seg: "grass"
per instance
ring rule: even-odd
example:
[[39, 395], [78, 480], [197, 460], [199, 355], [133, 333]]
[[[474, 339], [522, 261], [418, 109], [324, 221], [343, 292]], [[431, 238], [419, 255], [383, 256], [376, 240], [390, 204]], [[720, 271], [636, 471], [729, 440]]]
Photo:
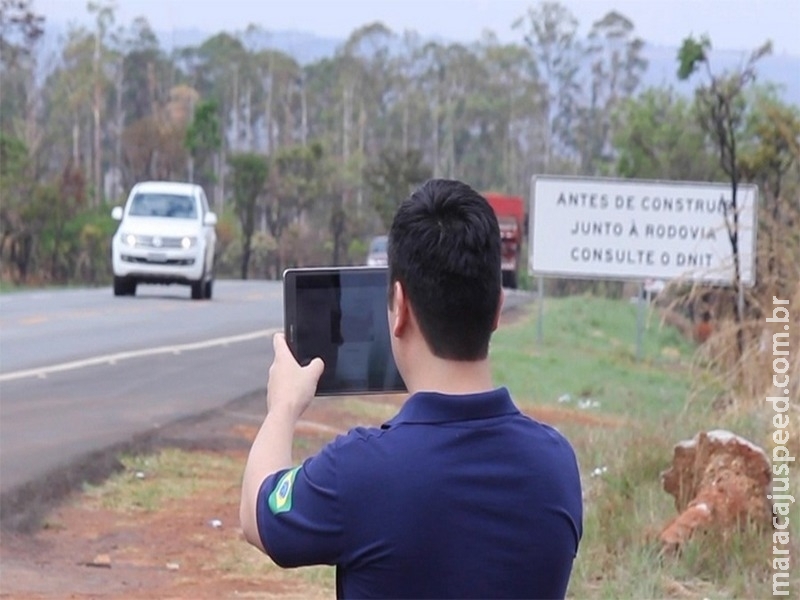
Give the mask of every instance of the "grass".
[[382, 396], [368, 396], [358, 397], [350, 396], [341, 400], [340, 408], [354, 417], [356, 423], [361, 423], [373, 425], [385, 422], [392, 418], [397, 412], [399, 408], [395, 404], [384, 402]]
[[687, 375], [692, 358], [692, 347], [671, 328], [663, 328], [651, 317], [646, 324], [643, 347], [643, 361], [636, 361], [636, 307], [625, 302], [585, 297], [571, 297], [563, 299], [545, 301], [543, 344], [537, 344], [535, 329], [536, 314], [532, 313], [522, 322], [497, 332], [492, 343], [492, 357], [496, 382], [510, 385], [519, 404], [548, 403], [569, 398], [569, 407], [581, 401], [599, 403], [605, 412], [635, 418], [647, 415], [674, 413], [682, 407], [690, 390], [690, 379]]
[[[546, 299], [543, 345], [536, 345], [536, 311], [495, 333], [491, 353], [496, 383], [508, 386], [520, 406], [533, 411], [554, 407], [575, 412], [575, 419], [555, 423], [576, 448], [583, 478], [585, 499], [584, 534], [567, 595], [572, 598], [763, 598], [771, 595], [771, 539], [769, 533], [747, 528], [726, 538], [711, 534], [693, 539], [678, 556], [663, 557], [655, 538], [662, 527], [676, 515], [673, 499], [661, 488], [660, 473], [670, 466], [675, 443], [704, 430], [724, 428], [743, 436], [770, 450], [771, 412], [756, 403], [723, 413], [711, 407], [718, 392], [695, 359], [695, 348], [674, 330], [660, 326], [654, 315], [648, 315], [642, 362], [635, 359], [636, 307], [627, 303], [589, 297]], [[623, 424], [613, 428], [582, 425], [581, 413], [622, 418]], [[800, 515], [790, 516], [794, 556], [797, 561]], [[800, 579], [795, 575], [791, 589], [800, 589]], [[588, 399], [598, 402], [587, 406]]]
[[22, 285], [18, 285], [0, 278], [0, 294], [5, 294], [10, 293], [30, 291], [33, 289], [40, 289], [37, 287], [30, 287]]
[[[119, 457], [124, 469], [98, 486], [85, 485], [84, 490], [86, 497], [104, 508], [124, 513], [158, 511], [167, 501], [187, 498], [202, 491], [212, 489], [219, 484], [219, 474], [224, 473], [237, 477], [241, 474], [242, 465], [231, 457], [209, 453], [191, 453], [176, 449], [165, 449], [155, 455], [126, 455]], [[218, 478], [209, 478], [208, 473], [216, 473]]]

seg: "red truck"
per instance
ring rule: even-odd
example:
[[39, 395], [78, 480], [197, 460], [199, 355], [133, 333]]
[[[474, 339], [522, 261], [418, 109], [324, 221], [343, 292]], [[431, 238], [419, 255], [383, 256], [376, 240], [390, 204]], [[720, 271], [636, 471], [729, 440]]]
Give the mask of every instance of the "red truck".
[[484, 192], [484, 196], [495, 211], [499, 223], [502, 242], [502, 286], [508, 288], [517, 288], [519, 267], [522, 262], [521, 258], [524, 224], [525, 203], [522, 197], [493, 192]]

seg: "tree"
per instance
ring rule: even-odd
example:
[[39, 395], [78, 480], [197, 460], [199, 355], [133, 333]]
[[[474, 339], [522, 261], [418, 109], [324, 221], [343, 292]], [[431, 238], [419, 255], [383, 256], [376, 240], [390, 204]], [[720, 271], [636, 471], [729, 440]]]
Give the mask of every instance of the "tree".
[[65, 165], [69, 160], [83, 170], [87, 181], [92, 181], [92, 116], [91, 111], [93, 91], [92, 83], [93, 38], [90, 32], [81, 28], [71, 28], [62, 50], [62, 58], [58, 66], [50, 73], [45, 81], [43, 93], [43, 117], [46, 135], [43, 145], [44, 158], [49, 165]]
[[[464, 122], [459, 124], [460, 133], [456, 138], [463, 140], [458, 172], [468, 174], [472, 184], [481, 189], [504, 190], [515, 194], [529, 185], [531, 172], [545, 171], [545, 136], [542, 130], [545, 91], [533, 75], [536, 69], [530, 50], [517, 44], [501, 44], [493, 33], [485, 33], [475, 52], [477, 56], [479, 68], [471, 78], [475, 92], [469, 95], [464, 107]], [[471, 135], [464, 135], [463, 130], [469, 131]]]
[[221, 130], [218, 113], [218, 104], [212, 100], [206, 100], [198, 103], [191, 123], [186, 133], [185, 144], [192, 157], [194, 167], [190, 181], [196, 181], [206, 189], [210, 189], [216, 180], [214, 165], [214, 155], [222, 146]]
[[105, 114], [105, 98], [104, 89], [108, 83], [106, 70], [108, 59], [108, 54], [105, 44], [107, 35], [115, 20], [115, 5], [113, 0], [105, 0], [101, 3], [90, 0], [87, 6], [90, 12], [95, 14], [96, 29], [94, 35], [94, 46], [92, 66], [93, 91], [92, 100], [93, 130], [93, 143], [92, 147], [94, 200], [95, 206], [99, 206], [104, 197], [103, 182], [103, 152], [101, 124]]
[[615, 116], [619, 126], [613, 138], [613, 151], [616, 156], [616, 173], [622, 177], [633, 178], [698, 181], [715, 180], [719, 169], [714, 156], [708, 151], [704, 132], [696, 122], [693, 108], [688, 100], [678, 95], [671, 89], [651, 88], [636, 97], [623, 100]]
[[739, 240], [739, 209], [737, 191], [743, 175], [738, 150], [740, 139], [744, 134], [745, 118], [747, 106], [744, 92], [756, 79], [756, 62], [771, 52], [771, 42], [766, 43], [751, 53], [748, 59], [740, 69], [721, 75], [714, 74], [710, 68], [709, 53], [712, 44], [706, 35], [697, 40], [690, 36], [685, 39], [678, 53], [678, 78], [685, 80], [692, 76], [701, 65], [706, 67], [707, 82], [700, 85], [695, 92], [695, 100], [698, 122], [717, 148], [720, 167], [728, 176], [731, 186], [731, 202], [725, 213], [726, 229], [731, 246], [734, 265], [734, 285], [739, 291], [735, 314], [736, 323], [738, 327], [737, 343], [739, 358], [744, 354], [744, 333], [742, 327], [744, 316], [744, 296], [741, 281], [741, 272]]
[[791, 179], [790, 175], [800, 164], [800, 108], [783, 104], [770, 94], [760, 94], [755, 98], [753, 110], [749, 114], [747, 127], [748, 137], [740, 152], [741, 171], [744, 177], [757, 183], [759, 187], [759, 231], [757, 239], [758, 246], [759, 279], [756, 284], [756, 292], [762, 298], [769, 298], [774, 295], [783, 298], [792, 296], [794, 283], [798, 278], [800, 263], [800, 194], [797, 177]]
[[16, 272], [12, 276], [16, 279], [24, 280], [30, 256], [32, 237], [28, 230], [28, 225], [23, 218], [25, 200], [31, 196], [36, 185], [30, 176], [28, 151], [23, 142], [0, 131], [0, 196], [3, 200], [0, 204], [0, 255], [3, 263], [13, 265]]
[[[37, 43], [43, 34], [44, 16], [35, 13], [32, 7], [32, 0], [0, 0], [0, 130], [11, 134], [13, 126], [12, 119], [16, 115], [30, 119], [35, 97], [34, 85], [36, 64], [35, 51]], [[12, 89], [10, 94], [5, 90]]]
[[186, 82], [197, 91], [206, 102], [213, 102], [217, 112], [216, 121], [220, 124], [216, 131], [220, 141], [206, 159], [207, 164], [201, 166], [201, 175], [198, 179], [207, 189], [218, 211], [221, 211], [225, 195], [225, 155], [229, 148], [238, 149], [241, 130], [240, 119], [242, 106], [240, 89], [242, 81], [253, 83], [256, 77], [252, 57], [240, 39], [228, 33], [221, 32], [205, 40], [199, 47], [179, 50], [176, 57], [185, 70], [188, 77]]
[[[175, 68], [159, 45], [158, 39], [146, 19], [141, 17], [135, 19], [127, 32], [124, 43], [125, 54], [122, 58], [121, 71], [123, 88], [121, 101], [122, 119], [125, 128], [147, 119], [153, 119], [154, 129], [157, 129], [161, 109], [173, 101], [172, 92], [177, 89], [189, 88], [189, 86], [174, 86], [172, 81]], [[186, 117], [182, 119], [187, 125], [193, 110], [192, 103]], [[189, 101], [196, 100], [198, 93], [193, 90]]]
[[579, 110], [579, 148], [582, 174], [593, 175], [606, 171], [613, 160], [611, 153], [611, 142], [618, 123], [614, 120], [616, 110], [623, 98], [632, 96], [648, 64], [642, 55], [643, 41], [634, 35], [634, 24], [623, 15], [614, 10], [592, 25], [586, 55], [589, 61], [590, 76], [586, 103]]
[[[6, 214], [2, 224], [3, 236], [14, 231], [8, 227], [17, 219], [39, 176], [39, 165], [44, 133], [39, 121], [40, 96], [41, 92], [37, 76], [37, 48], [44, 31], [44, 17], [34, 12], [31, 0], [0, 0], [0, 136], [4, 136], [2, 143], [4, 157], [13, 157], [13, 162], [6, 166], [4, 179], [16, 181], [7, 194], [0, 195], [1, 211]], [[23, 160], [18, 151], [24, 151], [26, 155]]]
[[324, 154], [322, 146], [316, 142], [308, 146], [297, 145], [280, 149], [271, 157], [270, 176], [267, 186], [265, 215], [268, 228], [278, 247], [275, 262], [275, 278], [280, 277], [283, 265], [283, 251], [281, 240], [288, 226], [299, 219], [303, 212], [311, 208], [316, 201], [325, 194], [326, 184], [323, 158]]
[[145, 179], [186, 179], [188, 156], [186, 144], [187, 134], [192, 116], [192, 109], [198, 102], [198, 93], [184, 84], [172, 88], [165, 103], [156, 102], [152, 108], [153, 112], [130, 123], [123, 131], [121, 152], [122, 158], [123, 177], [128, 186]]
[[[281, 146], [290, 145], [297, 143], [304, 144], [309, 135], [307, 96], [307, 74], [294, 58], [282, 52], [271, 50], [264, 50], [254, 57], [255, 67], [262, 91], [260, 99], [254, 94], [253, 106], [260, 100], [264, 111], [251, 110], [253, 137], [262, 137], [264, 142], [263, 148], [265, 152], [272, 152]], [[323, 104], [314, 109], [324, 110], [327, 105]]]
[[375, 161], [368, 166], [365, 172], [365, 179], [369, 190], [372, 204], [379, 216], [385, 231], [388, 231], [395, 213], [399, 205], [414, 188], [432, 176], [431, 168], [423, 164], [421, 153], [416, 150], [403, 151], [399, 149], [387, 148], [381, 152]]
[[48, 226], [51, 236], [50, 279], [56, 281], [69, 279], [69, 265], [64, 265], [59, 263], [62, 253], [67, 224], [85, 204], [86, 198], [86, 183], [81, 170], [75, 165], [68, 162], [64, 169], [58, 182], [57, 195], [49, 205], [47, 213]]
[[527, 30], [524, 34], [524, 39], [531, 52], [534, 66], [530, 75], [542, 88], [542, 107], [541, 118], [544, 124], [544, 158], [543, 171], [550, 172], [555, 155], [566, 157], [577, 144], [574, 132], [574, 124], [577, 117], [580, 89], [579, 76], [581, 47], [577, 37], [578, 21], [569, 9], [557, 2], [542, 2], [535, 8], [531, 7], [525, 16], [518, 18], [513, 27], [521, 30], [527, 21]]
[[240, 222], [242, 233], [242, 245], [241, 278], [247, 280], [250, 260], [252, 237], [255, 229], [256, 211], [258, 201], [264, 190], [264, 185], [267, 179], [269, 168], [264, 156], [252, 153], [239, 153], [229, 156], [228, 163], [231, 168], [231, 183], [234, 209]]

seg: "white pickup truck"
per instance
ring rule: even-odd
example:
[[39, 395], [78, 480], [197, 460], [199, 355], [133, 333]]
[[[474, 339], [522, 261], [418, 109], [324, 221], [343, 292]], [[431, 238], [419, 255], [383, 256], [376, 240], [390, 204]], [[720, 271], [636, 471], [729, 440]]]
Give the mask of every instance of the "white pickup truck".
[[212, 295], [214, 272], [214, 259], [217, 217], [209, 208], [206, 196], [201, 186], [189, 183], [151, 181], [134, 184], [124, 207], [117, 206], [112, 211], [112, 217], [121, 222], [112, 240], [113, 291], [115, 296], [135, 295], [137, 283], [162, 284], [182, 284], [190, 286], [192, 299], [210, 299]]

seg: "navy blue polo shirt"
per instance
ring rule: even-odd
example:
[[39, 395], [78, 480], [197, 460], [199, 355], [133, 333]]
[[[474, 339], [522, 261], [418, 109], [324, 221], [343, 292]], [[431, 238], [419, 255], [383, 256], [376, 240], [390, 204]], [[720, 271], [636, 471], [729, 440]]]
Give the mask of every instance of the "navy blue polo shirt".
[[337, 566], [337, 597], [345, 598], [563, 598], [582, 533], [582, 496], [577, 462], [572, 447], [559, 432], [520, 413], [505, 387], [485, 393], [455, 396], [428, 392], [417, 393], [408, 398], [397, 416], [379, 428], [357, 428], [336, 439], [300, 466], [268, 476], [260, 487], [256, 518], [262, 543], [277, 565], [288, 567], [325, 563]]

